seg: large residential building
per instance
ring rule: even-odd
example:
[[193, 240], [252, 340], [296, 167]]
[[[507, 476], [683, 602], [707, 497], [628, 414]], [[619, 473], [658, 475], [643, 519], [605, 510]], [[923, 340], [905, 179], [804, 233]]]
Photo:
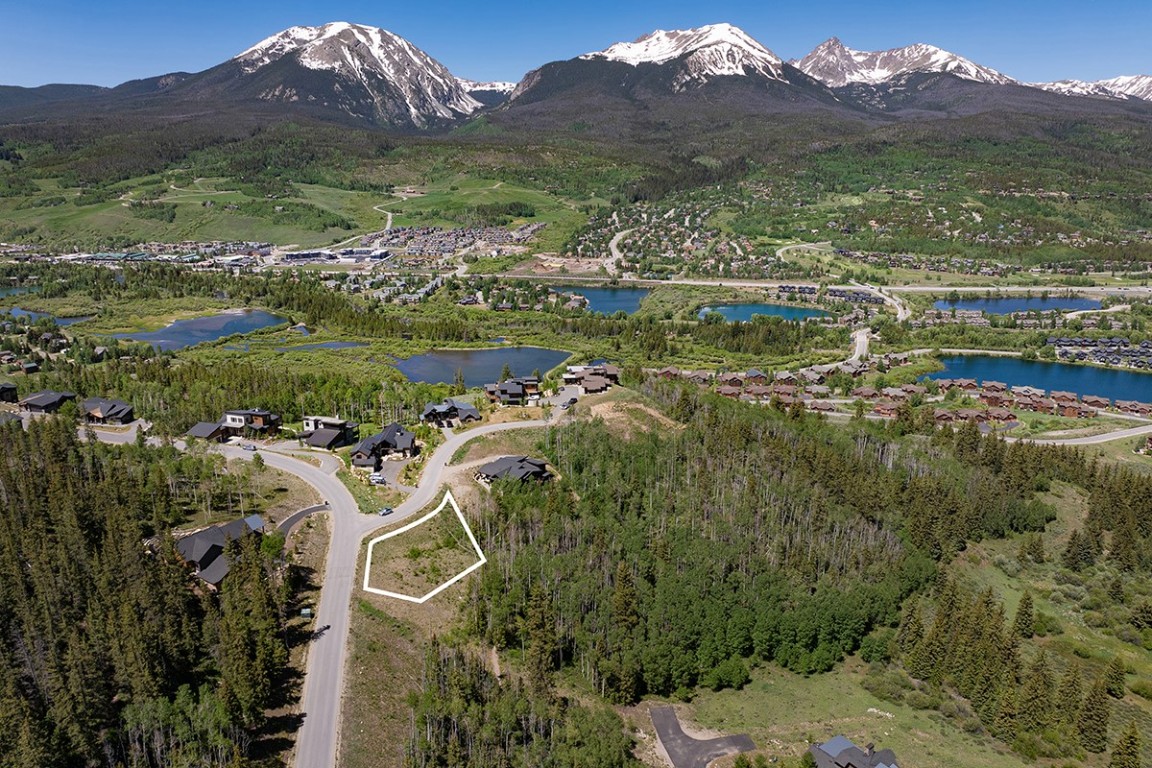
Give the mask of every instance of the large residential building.
[[69, 392], [42, 391], [34, 394], [19, 402], [24, 410], [33, 413], [53, 413], [59, 410], [64, 403], [76, 400], [76, 394]]
[[194, 570], [195, 575], [210, 586], [217, 587], [230, 570], [230, 562], [226, 551], [229, 541], [237, 541], [247, 535], [258, 535], [264, 531], [264, 520], [258, 515], [251, 516], [225, 524], [210, 527], [179, 539], [176, 543], [177, 552]]
[[810, 753], [814, 759], [817, 768], [898, 768], [895, 756], [891, 749], [884, 749], [877, 752], [870, 743], [863, 750], [841, 734], [824, 743], [810, 746]]
[[544, 460], [532, 458], [525, 456], [505, 456], [482, 466], [477, 470], [476, 478], [480, 483], [489, 484], [498, 479], [508, 478], [521, 481], [534, 480], [541, 481], [549, 479], [551, 475]]
[[403, 457], [410, 457], [416, 452], [415, 437], [413, 433], [406, 430], [397, 423], [392, 423], [386, 427], [379, 433], [364, 440], [354, 447], [350, 454], [353, 465], [359, 467], [378, 468], [382, 459], [387, 456], [397, 455]]
[[485, 393], [491, 402], [503, 405], [516, 405], [521, 406], [533, 404], [539, 401], [540, 393], [540, 380], [533, 376], [511, 378], [502, 382], [485, 385]]
[[94, 397], [83, 400], [82, 409], [88, 423], [121, 425], [128, 424], [135, 420], [133, 406], [123, 401], [98, 397]]
[[482, 418], [476, 407], [466, 402], [448, 398], [440, 404], [428, 403], [421, 414], [421, 421], [441, 427], [452, 426], [453, 422], [462, 423], [470, 421], [478, 421]]
[[334, 417], [316, 416], [303, 416], [303, 430], [301, 437], [310, 447], [330, 450], [355, 443], [359, 436], [359, 424]]

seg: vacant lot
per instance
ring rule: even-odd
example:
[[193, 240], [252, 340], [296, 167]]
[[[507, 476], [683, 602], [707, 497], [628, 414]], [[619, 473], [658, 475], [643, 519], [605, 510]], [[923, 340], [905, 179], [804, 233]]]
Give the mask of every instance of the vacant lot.
[[375, 544], [372, 553], [372, 568], [369, 581], [371, 587], [414, 597], [422, 597], [477, 562], [479, 558], [452, 506], [447, 504], [436, 516], [412, 529]]

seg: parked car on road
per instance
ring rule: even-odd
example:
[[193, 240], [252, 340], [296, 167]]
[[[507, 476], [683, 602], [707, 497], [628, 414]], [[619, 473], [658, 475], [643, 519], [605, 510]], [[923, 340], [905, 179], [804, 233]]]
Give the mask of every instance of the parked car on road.
[[381, 516], [385, 516], [390, 515], [394, 512], [393, 508], [389, 507], [384, 507], [380, 509], [378, 514]]

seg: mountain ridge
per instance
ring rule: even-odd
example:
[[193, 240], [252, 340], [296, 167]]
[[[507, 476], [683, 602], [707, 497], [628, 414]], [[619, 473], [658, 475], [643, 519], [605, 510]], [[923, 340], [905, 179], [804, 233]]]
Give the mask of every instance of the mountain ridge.
[[478, 82], [456, 76], [440, 62], [401, 36], [380, 28], [346, 22], [331, 22], [318, 26], [292, 26], [263, 39], [221, 64], [198, 73], [179, 72], [131, 81], [115, 86], [56, 85], [28, 88], [0, 87], [0, 111], [7, 120], [24, 120], [42, 116], [64, 118], [72, 105], [106, 112], [144, 110], [159, 114], [192, 104], [198, 112], [217, 104], [233, 109], [256, 109], [257, 103], [288, 113], [299, 112], [334, 120], [363, 122], [404, 130], [434, 130], [459, 125], [481, 113], [494, 114], [531, 103], [537, 117], [550, 108], [581, 123], [588, 121], [577, 109], [596, 110], [597, 100], [610, 100], [616, 109], [651, 109], [656, 100], [681, 98], [656, 110], [674, 119], [675, 112], [696, 109], [703, 98], [708, 113], [723, 120], [725, 107], [739, 115], [832, 111], [857, 117], [864, 111], [889, 117], [955, 116], [981, 109], [1004, 109], [1035, 113], [1097, 110], [1106, 115], [1126, 104], [1152, 104], [1152, 76], [1124, 76], [1093, 82], [1023, 83], [993, 69], [923, 42], [883, 51], [856, 51], [833, 36], [801, 59], [787, 62], [737, 26], [725, 22], [680, 30], [654, 30], [630, 42], [616, 42], [603, 49], [535, 68], [517, 82]]

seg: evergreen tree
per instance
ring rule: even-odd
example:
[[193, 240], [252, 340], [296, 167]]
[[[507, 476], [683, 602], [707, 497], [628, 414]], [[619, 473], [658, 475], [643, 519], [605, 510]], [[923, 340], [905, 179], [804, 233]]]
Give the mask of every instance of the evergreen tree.
[[1041, 650], [1026, 675], [1019, 697], [1019, 724], [1021, 730], [1033, 733], [1041, 733], [1051, 723], [1053, 702], [1052, 680], [1045, 651]]
[[897, 646], [901, 654], [908, 655], [923, 639], [923, 627], [920, 615], [920, 606], [918, 600], [907, 610], [899, 628], [896, 639]]
[[1114, 747], [1108, 764], [1109, 768], [1142, 768], [1141, 753], [1141, 735], [1136, 720], [1132, 718], [1123, 734]]
[[1057, 690], [1055, 701], [1055, 708], [1056, 720], [1061, 724], [1070, 726], [1075, 724], [1077, 716], [1081, 709], [1083, 695], [1081, 670], [1078, 662], [1073, 661], [1066, 669]]
[[1126, 599], [1126, 595], [1121, 578], [1118, 576], [1109, 581], [1108, 592], [1109, 598], [1117, 604], [1123, 604]]
[[1015, 740], [1018, 734], [1018, 717], [1016, 705], [1016, 693], [1013, 686], [1007, 685], [1001, 693], [997, 712], [990, 731], [999, 739], [1010, 744]]
[[1013, 627], [1013, 632], [1019, 637], [1025, 639], [1031, 638], [1034, 634], [1034, 622], [1035, 618], [1034, 613], [1033, 601], [1030, 593], [1026, 591], [1021, 598], [1018, 605]]
[[1126, 688], [1125, 684], [1127, 671], [1125, 663], [1121, 657], [1118, 655], [1113, 657], [1108, 666], [1105, 673], [1105, 683], [1108, 694], [1114, 698], [1118, 699], [1122, 699], [1125, 694]]
[[966, 420], [956, 432], [954, 452], [956, 459], [966, 464], [973, 465], [977, 464], [980, 459], [981, 438], [978, 426], [974, 420]]
[[529, 684], [536, 695], [546, 695], [551, 689], [551, 677], [554, 666], [558, 642], [555, 625], [555, 618], [550, 597], [542, 588], [536, 588], [530, 598], [526, 616], [524, 620], [525, 656]]
[[1105, 680], [1101, 677], [1096, 680], [1085, 698], [1079, 714], [1078, 723], [1079, 736], [1081, 745], [1088, 751], [1098, 753], [1105, 751], [1107, 747], [1107, 734], [1110, 715], [1110, 705]]
[[1130, 572], [1135, 570], [1139, 567], [1140, 559], [1139, 547], [1140, 541], [1139, 531], [1133, 514], [1129, 511], [1123, 515], [1120, 522], [1113, 531], [1108, 559], [1121, 569]]

